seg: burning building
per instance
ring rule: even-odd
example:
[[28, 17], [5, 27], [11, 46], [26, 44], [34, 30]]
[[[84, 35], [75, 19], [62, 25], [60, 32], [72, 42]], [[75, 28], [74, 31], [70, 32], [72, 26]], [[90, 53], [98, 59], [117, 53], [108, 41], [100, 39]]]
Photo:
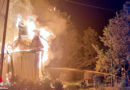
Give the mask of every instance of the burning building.
[[41, 74], [42, 76], [41, 69], [42, 71], [42, 66], [48, 58], [48, 52], [49, 44], [48, 37], [54, 34], [46, 30], [44, 29], [46, 28], [37, 28], [35, 22], [36, 21], [29, 18], [24, 20], [25, 19], [22, 19], [18, 18], [16, 26], [18, 27], [19, 31], [17, 39], [10, 45], [8, 45], [7, 49], [7, 53], [6, 57], [4, 61], [3, 70], [3, 77], [4, 81], [10, 80], [9, 79], [11, 76], [14, 81], [18, 81], [22, 82], [24, 81], [29, 82], [33, 82], [35, 83], [39, 81]]

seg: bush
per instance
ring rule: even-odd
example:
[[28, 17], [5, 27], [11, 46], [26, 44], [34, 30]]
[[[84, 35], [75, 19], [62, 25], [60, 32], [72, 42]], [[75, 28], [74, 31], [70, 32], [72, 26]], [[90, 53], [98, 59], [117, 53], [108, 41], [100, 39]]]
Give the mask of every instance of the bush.
[[58, 81], [55, 81], [53, 84], [54, 90], [63, 90], [63, 86], [62, 82]]

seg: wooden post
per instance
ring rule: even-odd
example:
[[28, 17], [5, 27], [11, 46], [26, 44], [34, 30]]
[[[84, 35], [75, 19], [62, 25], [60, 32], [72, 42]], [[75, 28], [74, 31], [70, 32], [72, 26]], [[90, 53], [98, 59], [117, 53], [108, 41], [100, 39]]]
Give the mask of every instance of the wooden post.
[[3, 38], [2, 42], [1, 55], [1, 59], [0, 66], [1, 64], [0, 71], [0, 77], [2, 77], [3, 63], [4, 57], [5, 43], [6, 37], [7, 23], [8, 17], [9, 5], [9, 1], [11, 0], [7, 0], [7, 4], [5, 18], [4, 25]]

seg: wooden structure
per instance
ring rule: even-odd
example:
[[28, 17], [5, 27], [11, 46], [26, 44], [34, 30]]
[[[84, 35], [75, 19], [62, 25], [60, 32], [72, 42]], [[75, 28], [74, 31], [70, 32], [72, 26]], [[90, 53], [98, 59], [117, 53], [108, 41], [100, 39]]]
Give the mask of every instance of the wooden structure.
[[35, 51], [37, 50], [33, 51], [35, 50], [32, 50], [28, 51], [21, 51], [12, 53], [12, 61], [14, 63], [11, 63], [11, 61], [8, 61], [9, 58], [7, 57], [11, 57], [7, 55], [4, 61], [3, 70], [3, 79], [6, 83], [7, 79], [7, 74], [9, 79], [10, 77], [9, 75], [10, 71], [13, 75], [12, 75], [14, 80], [16, 81], [25, 82], [30, 82], [37, 83], [39, 80], [39, 75], [40, 71], [39, 67], [41, 52], [43, 52], [39, 50]]
[[[12, 47], [13, 52], [6, 56], [5, 60], [4, 60], [3, 77], [3, 78], [6, 83], [7, 79], [7, 74], [9, 78], [9, 72], [12, 72], [12, 76], [11, 74], [13, 80], [15, 81], [22, 82], [31, 82], [36, 83], [38, 82], [41, 75], [41, 68], [39, 66], [41, 65], [41, 61], [43, 54], [43, 46], [40, 41], [39, 38], [39, 36], [35, 36], [33, 40], [31, 40], [27, 37], [22, 37], [24, 36], [23, 33], [21, 33], [18, 38], [18, 39], [13, 42]], [[10, 60], [9, 62], [9, 58], [11, 58]], [[9, 69], [10, 67], [11, 69], [11, 70]]]
[[18, 80], [29, 81], [34, 82], [38, 82], [39, 78], [39, 68], [40, 52], [42, 51], [20, 51], [22, 52], [17, 52], [12, 54], [13, 60], [13, 65], [15, 79], [16, 78], [20, 79]]

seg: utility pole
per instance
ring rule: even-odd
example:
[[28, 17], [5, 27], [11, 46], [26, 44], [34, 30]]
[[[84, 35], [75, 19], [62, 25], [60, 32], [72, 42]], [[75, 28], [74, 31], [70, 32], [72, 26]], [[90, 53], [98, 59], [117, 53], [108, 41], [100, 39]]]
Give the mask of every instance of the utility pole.
[[4, 26], [3, 37], [2, 43], [1, 54], [0, 67], [0, 77], [2, 78], [3, 65], [4, 55], [5, 46], [6, 34], [7, 26], [8, 16], [9, 8], [9, 4], [10, 0], [7, 0], [6, 11], [5, 17], [3, 18], [5, 18], [4, 22]]

